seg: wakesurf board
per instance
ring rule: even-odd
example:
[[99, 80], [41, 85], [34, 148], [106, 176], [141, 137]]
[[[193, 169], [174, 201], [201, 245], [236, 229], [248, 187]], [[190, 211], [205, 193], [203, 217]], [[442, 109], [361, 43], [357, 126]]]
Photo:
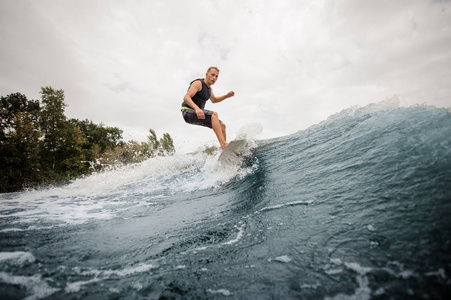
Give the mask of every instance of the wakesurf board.
[[247, 141], [244, 139], [238, 139], [240, 140], [235, 140], [231, 141], [223, 151], [220, 156], [219, 155], [218, 161], [223, 164], [235, 164], [239, 163], [240, 159], [240, 158], [244, 153], [246, 150]]

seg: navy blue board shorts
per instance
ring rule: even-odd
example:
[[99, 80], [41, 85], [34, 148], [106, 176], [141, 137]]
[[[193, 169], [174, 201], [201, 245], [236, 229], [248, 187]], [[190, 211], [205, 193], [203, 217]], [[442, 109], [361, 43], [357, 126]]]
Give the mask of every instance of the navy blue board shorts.
[[[186, 123], [203, 126], [205, 127], [212, 128], [212, 123], [211, 118], [214, 112], [209, 110], [201, 110], [203, 111], [205, 115], [205, 119], [198, 119], [197, 115], [193, 109], [183, 109], [182, 112], [183, 117]], [[220, 124], [223, 123], [221, 122], [223, 121], [219, 120]]]

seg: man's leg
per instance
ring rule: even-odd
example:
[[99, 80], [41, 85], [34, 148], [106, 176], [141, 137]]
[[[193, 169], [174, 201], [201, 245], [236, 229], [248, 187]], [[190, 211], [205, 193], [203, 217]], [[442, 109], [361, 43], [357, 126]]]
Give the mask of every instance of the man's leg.
[[223, 135], [225, 141], [227, 140], [226, 135], [226, 125], [224, 123], [220, 123]]
[[214, 112], [211, 118], [212, 126], [212, 128], [214, 131], [220, 144], [222, 149], [224, 150], [226, 147], [228, 143], [226, 143], [225, 124], [220, 124], [219, 121], [218, 114], [215, 112]]

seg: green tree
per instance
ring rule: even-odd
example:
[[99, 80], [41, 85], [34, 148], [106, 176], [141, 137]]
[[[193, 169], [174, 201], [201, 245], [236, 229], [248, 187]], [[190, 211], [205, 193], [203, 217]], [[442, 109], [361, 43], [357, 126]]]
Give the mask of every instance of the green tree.
[[39, 122], [44, 135], [43, 156], [47, 159], [46, 164], [53, 172], [57, 172], [57, 162], [62, 160], [61, 154], [63, 145], [65, 141], [65, 130], [67, 127], [67, 121], [64, 112], [66, 106], [64, 99], [64, 90], [55, 90], [51, 87], [42, 87], [41, 89], [42, 105]]
[[149, 134], [148, 139], [149, 151], [152, 157], [153, 157], [160, 146], [160, 142], [158, 141], [156, 133], [153, 129], [149, 129], [150, 136]]
[[79, 128], [84, 138], [84, 142], [81, 147], [85, 160], [85, 164], [88, 168], [96, 170], [101, 169], [101, 167], [98, 163], [98, 161], [108, 150], [108, 156], [110, 156], [114, 149], [118, 147], [121, 143], [122, 135], [122, 130], [115, 127], [105, 127], [102, 123], [98, 125], [89, 120], [84, 120], [70, 119], [69, 122], [74, 127]]
[[86, 161], [87, 156], [82, 146], [86, 143], [86, 139], [80, 128], [67, 120], [64, 110], [66, 106], [64, 92], [63, 90], [56, 90], [51, 87], [44, 87], [41, 89], [42, 101], [42, 109], [41, 107], [39, 122], [44, 135], [42, 151], [42, 163], [45, 176], [51, 181], [66, 181], [81, 174], [86, 174], [89, 170], [89, 162]]
[[158, 140], [156, 133], [153, 129], [149, 129], [149, 133], [147, 145], [143, 144], [144, 149], [146, 154], [147, 153], [148, 153], [148, 157], [153, 157], [157, 154], [161, 156], [166, 155], [173, 155], [175, 151], [172, 138], [171, 137], [168, 133], [164, 133], [162, 139]]
[[0, 192], [10, 192], [22, 189], [27, 186], [31, 186], [43, 180], [39, 175], [39, 171], [41, 167], [40, 163], [41, 133], [38, 129], [37, 123], [39, 108], [39, 101], [27, 100], [26, 96], [19, 93], [15, 93], [5, 97], [1, 97], [0, 106], [1, 127], [0, 140], [0, 163], [2, 167], [0, 170]]
[[76, 119], [72, 119], [68, 121], [75, 127], [79, 127], [81, 131], [84, 135], [86, 139], [85, 148], [90, 149], [94, 148], [96, 145], [100, 147], [100, 151], [103, 153], [106, 149], [112, 149], [116, 148], [119, 144], [122, 137], [123, 131], [118, 128], [114, 127], [105, 127], [102, 123], [98, 125], [87, 119], [82, 121]]
[[11, 94], [0, 99], [0, 163], [2, 167], [0, 171], [0, 192], [10, 192], [44, 183], [52, 183], [65, 182], [80, 175], [90, 173], [93, 168], [101, 169], [105, 166], [112, 167], [116, 164], [136, 163], [158, 155], [171, 155], [175, 152], [172, 138], [166, 132], [159, 141], [154, 130], [150, 129], [147, 142], [141, 142], [131, 141], [127, 143], [122, 141], [122, 130], [115, 127], [107, 127], [102, 124], [98, 125], [88, 120], [67, 119], [64, 112], [66, 107], [64, 91], [54, 89], [50, 87], [41, 87], [41, 102], [34, 100], [28, 100], [26, 96], [19, 93]]
[[6, 137], [6, 135], [9, 131], [14, 129], [14, 121], [18, 113], [28, 113], [29, 121], [36, 125], [38, 120], [38, 114], [40, 109], [39, 100], [28, 100], [26, 96], [22, 94], [18, 93], [14, 93], [4, 97], [2, 96], [0, 100], [0, 141], [3, 141]]
[[160, 151], [161, 155], [165, 155], [165, 154], [169, 155], [173, 155], [175, 153], [175, 149], [173, 144], [173, 140], [169, 134], [164, 132], [163, 137], [160, 141], [160, 146], [161, 144]]
[[86, 174], [89, 170], [89, 162], [85, 160], [87, 159], [82, 147], [85, 143], [85, 139], [79, 127], [66, 126], [64, 134], [64, 143], [60, 153], [62, 159], [60, 163], [60, 171], [59, 175], [64, 175], [65, 179], [70, 179], [74, 177], [79, 175]]

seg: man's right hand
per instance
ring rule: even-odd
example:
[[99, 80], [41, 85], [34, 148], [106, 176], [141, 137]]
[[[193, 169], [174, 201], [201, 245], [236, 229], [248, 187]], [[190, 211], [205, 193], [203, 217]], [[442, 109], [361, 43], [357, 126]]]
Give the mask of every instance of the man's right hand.
[[201, 109], [197, 108], [198, 109], [195, 109], [196, 114], [199, 119], [205, 119], [205, 115], [203, 111]]

